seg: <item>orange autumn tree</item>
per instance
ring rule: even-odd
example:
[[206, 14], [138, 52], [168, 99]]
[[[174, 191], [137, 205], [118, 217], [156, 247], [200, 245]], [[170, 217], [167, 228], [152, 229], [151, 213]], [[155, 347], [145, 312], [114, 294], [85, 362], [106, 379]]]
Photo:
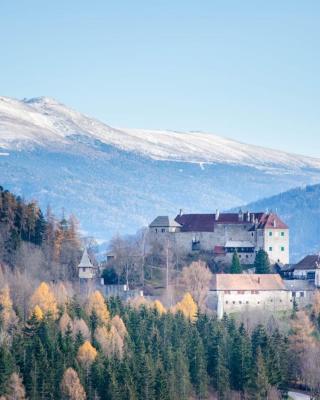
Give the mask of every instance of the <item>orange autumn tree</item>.
[[97, 317], [100, 324], [104, 324], [108, 323], [110, 317], [108, 309], [104, 299], [102, 295], [99, 291], [94, 291], [89, 297], [86, 304], [85, 309], [88, 316], [92, 315], [94, 312]]
[[2, 322], [4, 328], [6, 329], [10, 324], [15, 319], [16, 315], [13, 309], [13, 304], [10, 295], [10, 290], [8, 286], [6, 285], [0, 292], [0, 318]]
[[120, 359], [122, 358], [124, 350], [124, 342], [122, 338], [115, 327], [112, 325], [109, 331], [105, 326], [101, 326], [96, 329], [95, 334], [95, 338], [100, 345], [103, 352], [106, 357], [116, 357]]
[[80, 364], [87, 369], [88, 368], [89, 368], [94, 361], [97, 356], [97, 351], [91, 344], [87, 339], [81, 346], [80, 346], [77, 354], [77, 358]]
[[161, 316], [163, 314], [166, 313], [166, 310], [162, 303], [158, 300], [155, 300], [153, 304], [154, 307]]
[[58, 316], [58, 311], [57, 302], [52, 290], [48, 284], [43, 281], [39, 286], [34, 292], [31, 298], [30, 305], [31, 311], [38, 305], [41, 310], [44, 314], [51, 314], [55, 320]]
[[33, 310], [32, 316], [38, 321], [42, 320], [44, 316], [42, 311], [40, 307], [37, 305], [36, 305]]
[[173, 307], [172, 308], [172, 312], [175, 313], [180, 312], [187, 318], [191, 321], [195, 321], [197, 317], [198, 308], [190, 293], [186, 293], [180, 302], [179, 302]]
[[113, 326], [117, 331], [121, 338], [123, 339], [125, 338], [127, 334], [127, 330], [125, 325], [122, 319], [117, 315], [116, 315], [112, 318], [111, 322], [111, 326]]
[[64, 373], [61, 383], [60, 388], [61, 386], [61, 391], [64, 396], [65, 399], [72, 400], [86, 400], [86, 394], [78, 376], [77, 372], [72, 368], [68, 368]]

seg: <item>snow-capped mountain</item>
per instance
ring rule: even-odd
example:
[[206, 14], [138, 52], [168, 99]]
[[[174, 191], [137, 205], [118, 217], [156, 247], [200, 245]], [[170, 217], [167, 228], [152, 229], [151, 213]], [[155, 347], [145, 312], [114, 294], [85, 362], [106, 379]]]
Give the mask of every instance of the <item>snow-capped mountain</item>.
[[98, 140], [105, 144], [115, 146], [120, 149], [136, 153], [159, 160], [181, 161], [199, 163], [226, 163], [253, 166], [260, 168], [268, 166], [290, 168], [320, 168], [320, 159], [311, 158], [256, 146], [245, 144], [209, 133], [197, 132], [181, 132], [162, 130], [128, 129], [116, 129], [71, 109], [53, 99], [46, 97], [27, 99], [21, 101], [0, 96], [0, 146], [4, 149], [21, 149], [31, 145], [40, 145], [46, 147], [51, 144], [68, 144], [72, 135], [81, 134], [89, 138]]
[[20, 101], [0, 96], [0, 169], [3, 185], [27, 197], [39, 198], [43, 207], [49, 203], [58, 211], [62, 207], [78, 215], [85, 230], [102, 237], [107, 237], [116, 232], [132, 232], [140, 226], [147, 223], [156, 214], [176, 213], [179, 207], [195, 211], [211, 211], [218, 207], [226, 208], [241, 204], [291, 188], [300, 184], [315, 183], [320, 179], [320, 159], [296, 155], [241, 143], [212, 134], [199, 132], [181, 132], [114, 128], [71, 109], [51, 98], [43, 97]]

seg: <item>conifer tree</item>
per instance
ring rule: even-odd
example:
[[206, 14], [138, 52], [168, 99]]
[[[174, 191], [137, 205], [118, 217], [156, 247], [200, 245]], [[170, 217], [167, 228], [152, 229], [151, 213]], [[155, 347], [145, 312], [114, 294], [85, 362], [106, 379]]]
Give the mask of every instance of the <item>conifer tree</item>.
[[238, 274], [242, 273], [242, 268], [239, 257], [236, 251], [233, 254], [231, 266], [230, 271], [231, 274]]
[[255, 273], [258, 274], [269, 274], [270, 272], [270, 263], [268, 255], [263, 249], [261, 249], [257, 252], [254, 263]]
[[260, 347], [258, 347], [255, 358], [255, 362], [253, 363], [252, 378], [252, 391], [255, 400], [266, 400], [269, 386], [268, 378], [264, 360]]

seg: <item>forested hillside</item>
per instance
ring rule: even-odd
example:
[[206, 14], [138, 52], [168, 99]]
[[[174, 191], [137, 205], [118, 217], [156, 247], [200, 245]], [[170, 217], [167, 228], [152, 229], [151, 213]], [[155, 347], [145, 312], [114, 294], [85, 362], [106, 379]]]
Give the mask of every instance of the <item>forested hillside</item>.
[[204, 399], [216, 393], [220, 399], [239, 399], [240, 391], [249, 400], [280, 399], [279, 390], [302, 378], [307, 381], [311, 376], [307, 365], [303, 364], [306, 351], [310, 360], [310, 349], [317, 358], [319, 349], [313, 347], [314, 339], [311, 334], [315, 327], [306, 314], [296, 315], [292, 323], [293, 334], [289, 337], [279, 331], [274, 324], [265, 328], [260, 324], [250, 331], [226, 317], [222, 320], [197, 313], [197, 308], [190, 295], [186, 295], [183, 300], [167, 312], [158, 300], [154, 303], [137, 299], [126, 305], [113, 298], [105, 301], [99, 292], [94, 292], [82, 300], [68, 292], [62, 284], [49, 285], [42, 283], [28, 300], [28, 317], [24, 320], [19, 317], [19, 308], [11, 302], [9, 287], [5, 287], [0, 291], [1, 316], [0, 367], [0, 399], [58, 400], [63, 399], [139, 400]]
[[300, 187], [280, 194], [275, 196], [263, 199], [245, 206], [244, 209], [248, 209], [251, 211], [259, 211], [272, 210], [278, 213], [281, 218], [290, 228], [290, 250], [291, 262], [297, 262], [303, 257], [308, 254], [317, 254], [320, 250], [320, 185], [311, 185], [313, 186]]
[[58, 220], [48, 208], [45, 216], [36, 201], [26, 202], [21, 198], [0, 187], [0, 264], [10, 266], [20, 272], [34, 273], [38, 274], [37, 279], [41, 279], [44, 275], [50, 279], [71, 279], [75, 277], [77, 264], [80, 254], [80, 240], [77, 220], [72, 215], [68, 218], [63, 217]]

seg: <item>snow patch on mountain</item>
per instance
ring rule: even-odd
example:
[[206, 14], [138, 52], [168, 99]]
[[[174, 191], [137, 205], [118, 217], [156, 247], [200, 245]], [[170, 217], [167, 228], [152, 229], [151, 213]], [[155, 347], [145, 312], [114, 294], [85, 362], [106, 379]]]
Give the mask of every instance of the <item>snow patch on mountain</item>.
[[250, 166], [260, 169], [267, 169], [269, 173], [279, 174], [279, 168], [287, 170], [309, 168], [320, 169], [320, 159], [297, 155], [242, 143], [210, 133], [196, 132], [179, 132], [167, 130], [155, 130], [114, 128], [78, 112], [49, 97], [42, 97], [20, 100], [13, 99], [6, 97], [0, 97], [0, 150], [16, 150], [39, 146], [47, 148], [54, 145], [65, 146], [71, 143], [74, 145], [76, 138], [80, 135], [92, 140], [97, 140], [104, 144], [114, 146], [125, 151], [137, 153], [156, 160], [179, 161], [199, 164], [202, 170], [206, 163], [226, 163], [235, 165]]

